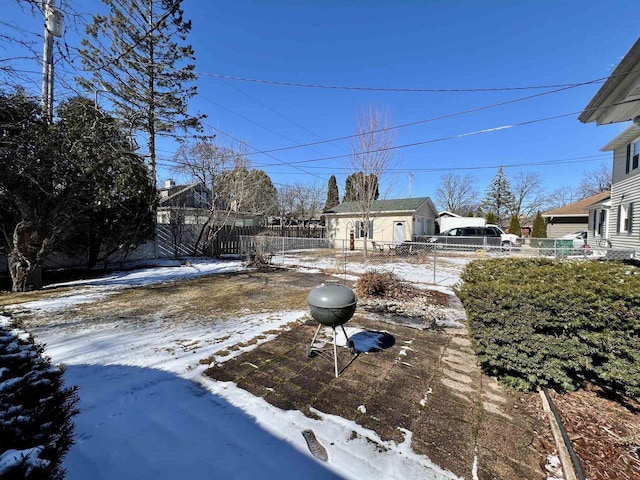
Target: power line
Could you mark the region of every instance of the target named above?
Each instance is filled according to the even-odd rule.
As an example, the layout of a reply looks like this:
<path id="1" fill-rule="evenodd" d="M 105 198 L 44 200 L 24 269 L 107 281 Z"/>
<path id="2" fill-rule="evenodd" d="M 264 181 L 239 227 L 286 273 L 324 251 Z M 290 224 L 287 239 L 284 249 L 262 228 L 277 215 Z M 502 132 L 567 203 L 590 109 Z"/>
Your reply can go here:
<path id="1" fill-rule="evenodd" d="M 542 122 L 575 115 L 579 114 L 583 111 L 576 111 L 568 113 L 562 114 L 506 125 L 473 131 L 444 137 L 406 144 L 371 150 L 363 152 L 359 152 L 359 154 L 368 154 L 401 149 L 445 141 L 499 131 Z M 350 155 L 338 155 L 334 156 L 325 157 L 288 162 L 292 165 L 296 164 L 309 163 L 328 160 L 333 160 L 347 157 Z M 614 106 L 640 101 L 640 100 L 630 100 L 619 102 L 598 108 L 608 108 Z M 265 167 L 271 165 L 262 165 Z"/>
<path id="2" fill-rule="evenodd" d="M 474 108 L 448 114 L 408 123 L 366 132 L 344 136 L 326 140 L 299 145 L 266 150 L 253 153 L 253 154 L 264 153 L 269 153 L 300 148 L 338 141 L 346 140 L 364 135 L 376 133 L 398 129 L 460 116 L 494 108 L 520 102 L 526 100 L 556 93 L 596 82 L 597 80 L 587 82 L 557 89 L 548 92 L 544 92 L 501 102 Z"/>
<path id="3" fill-rule="evenodd" d="M 365 91 L 388 92 L 419 93 L 461 93 L 515 91 L 565 88 L 581 86 L 583 83 L 554 84 L 533 86 L 513 87 L 462 88 L 408 88 L 386 87 L 351 86 L 337 85 L 328 85 L 308 83 L 301 83 L 261 79 L 250 78 L 214 73 L 199 72 L 198 75 L 206 76 L 228 80 L 254 83 L 269 84 L 281 86 L 320 89 Z M 604 82 L 608 77 L 598 79 L 593 82 Z"/>

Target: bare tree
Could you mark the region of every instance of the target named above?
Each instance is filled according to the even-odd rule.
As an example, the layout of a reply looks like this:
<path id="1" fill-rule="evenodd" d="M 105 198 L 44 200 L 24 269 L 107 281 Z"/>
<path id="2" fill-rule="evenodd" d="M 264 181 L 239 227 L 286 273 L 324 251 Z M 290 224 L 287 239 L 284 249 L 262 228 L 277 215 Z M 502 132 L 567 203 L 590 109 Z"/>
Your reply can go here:
<path id="1" fill-rule="evenodd" d="M 580 198 L 583 198 L 579 194 L 577 190 L 571 187 L 560 187 L 549 194 L 544 208 L 548 210 L 557 208 L 568 205 L 575 202 Z"/>
<path id="2" fill-rule="evenodd" d="M 578 187 L 577 190 L 581 198 L 585 198 L 604 191 L 608 191 L 611 189 L 612 177 L 612 166 L 602 163 L 599 167 L 593 170 L 585 172 L 583 174 L 581 182 Z"/>
<path id="3" fill-rule="evenodd" d="M 394 157 L 393 147 L 395 140 L 395 134 L 389 128 L 390 121 L 387 114 L 376 108 L 370 107 L 359 114 L 356 125 L 357 134 L 352 141 L 349 161 L 351 172 L 359 174 L 353 176 L 355 190 L 358 194 L 355 200 L 359 206 L 359 213 L 362 229 L 365 234 L 364 251 L 366 257 L 368 254 L 368 244 L 366 240 L 370 227 L 374 203 L 379 194 L 379 183 L 388 173 L 390 165 Z M 391 181 L 388 181 L 386 192 L 390 189 Z M 383 193 L 382 198 L 386 197 Z"/>
<path id="4" fill-rule="evenodd" d="M 476 210 L 478 205 L 478 192 L 475 187 L 476 179 L 471 175 L 467 175 L 463 176 L 459 174 L 448 173 L 441 176 L 440 182 L 436 192 L 436 199 L 439 206 L 445 210 L 461 215 L 465 215 L 469 212 Z"/>
<path id="5" fill-rule="evenodd" d="M 294 184 L 282 186 L 278 191 L 278 210 L 282 224 L 290 225 L 294 219 L 300 221 L 302 221 L 303 225 L 308 225 L 316 213 L 322 211 L 326 194 L 326 190 L 323 186 L 312 184 L 304 184 L 299 182 Z"/>
<path id="6" fill-rule="evenodd" d="M 199 183 L 209 188 L 209 197 L 208 201 L 209 209 L 207 221 L 203 224 L 193 248 L 193 255 L 200 253 L 201 244 L 208 245 L 225 225 L 229 223 L 233 213 L 229 202 L 241 198 L 241 185 L 232 182 L 229 173 L 232 172 L 237 163 L 238 154 L 230 147 L 217 144 L 212 141 L 200 141 L 193 144 L 181 146 L 175 155 L 174 159 L 176 163 L 175 171 L 185 176 L 195 183 Z"/>
<path id="7" fill-rule="evenodd" d="M 524 217 L 528 220 L 532 221 L 536 214 L 542 207 L 547 200 L 542 189 L 542 180 L 540 175 L 536 173 L 524 172 L 516 173 L 515 181 L 512 188 L 512 192 L 514 196 L 514 210 L 512 215 L 517 218 Z"/>

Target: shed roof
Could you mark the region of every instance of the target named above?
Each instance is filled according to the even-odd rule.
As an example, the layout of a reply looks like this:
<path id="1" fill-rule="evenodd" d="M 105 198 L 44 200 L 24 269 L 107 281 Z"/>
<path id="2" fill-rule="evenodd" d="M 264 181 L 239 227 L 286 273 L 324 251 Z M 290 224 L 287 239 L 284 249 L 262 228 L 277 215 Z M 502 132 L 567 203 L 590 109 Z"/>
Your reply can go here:
<path id="1" fill-rule="evenodd" d="M 377 200 L 372 203 L 371 212 L 379 213 L 386 212 L 411 212 L 415 211 L 421 207 L 426 203 L 431 201 L 429 197 L 417 197 L 413 198 L 389 199 L 381 200 Z M 326 211 L 325 214 L 341 214 L 358 213 L 362 211 L 362 206 L 360 202 L 355 201 L 353 202 L 344 202 Z"/>
<path id="2" fill-rule="evenodd" d="M 567 205 L 542 213 L 542 217 L 581 216 L 588 216 L 589 210 L 589 206 L 602 201 L 610 197 L 610 191 L 605 191 L 585 198 L 571 204 Z"/>

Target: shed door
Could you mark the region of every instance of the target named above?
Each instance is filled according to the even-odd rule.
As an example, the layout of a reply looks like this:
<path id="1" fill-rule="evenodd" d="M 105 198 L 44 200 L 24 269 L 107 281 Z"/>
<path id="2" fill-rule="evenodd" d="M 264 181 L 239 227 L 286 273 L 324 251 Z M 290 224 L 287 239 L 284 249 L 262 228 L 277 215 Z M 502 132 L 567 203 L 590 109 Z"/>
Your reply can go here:
<path id="1" fill-rule="evenodd" d="M 405 228 L 405 222 L 399 222 L 401 221 L 397 222 L 394 222 L 394 224 L 393 239 L 394 243 L 400 243 L 405 241 L 406 239 Z"/>

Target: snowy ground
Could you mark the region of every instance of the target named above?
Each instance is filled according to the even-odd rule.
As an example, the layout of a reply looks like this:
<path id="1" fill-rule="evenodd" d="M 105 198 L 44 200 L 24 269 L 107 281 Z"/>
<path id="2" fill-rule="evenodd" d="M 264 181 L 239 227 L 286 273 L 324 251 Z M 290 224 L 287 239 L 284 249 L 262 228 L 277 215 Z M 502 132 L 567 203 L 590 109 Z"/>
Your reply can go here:
<path id="1" fill-rule="evenodd" d="M 54 362 L 66 364 L 66 382 L 79 387 L 81 413 L 75 417 L 76 443 L 66 456 L 67 479 L 121 479 L 230 478 L 237 479 L 276 478 L 280 479 L 319 478 L 451 479 L 458 477 L 432 464 L 426 457 L 416 455 L 410 450 L 411 432 L 406 431 L 404 443 L 382 442 L 375 433 L 343 419 L 318 412 L 318 419 L 311 419 L 296 411 L 282 411 L 230 383 L 215 382 L 200 375 L 208 367 L 198 362 L 224 348 L 262 336 L 266 342 L 273 337 L 268 333 L 306 315 L 306 310 L 248 316 L 205 326 L 196 321 L 176 327 L 161 317 L 148 324 L 135 326 L 117 323 L 90 325 L 71 322 L 63 326 L 36 320 L 27 325 L 37 341 L 46 344 L 46 353 Z M 238 261 L 194 261 L 188 266 L 158 267 L 66 284 L 75 288 L 63 296 L 14 306 L 16 314 L 27 311 L 45 316 L 53 310 L 66 309 L 72 314 L 72 307 L 80 303 L 97 301 L 115 292 L 152 283 L 244 269 Z M 418 283 L 432 282 L 433 272 L 420 265 L 397 264 L 392 267 L 395 274 Z M 460 269 L 466 261 L 462 259 L 438 269 L 440 289 L 446 291 L 458 281 Z M 311 455 L 301 432 L 310 428 L 329 453 L 329 460 L 323 464 Z M 304 257 L 287 257 L 279 261 L 308 268 L 326 268 L 319 260 L 307 261 Z M 370 267 L 348 261 L 348 272 L 364 272 Z M 367 438 L 385 446 L 385 452 L 376 447 Z"/>

